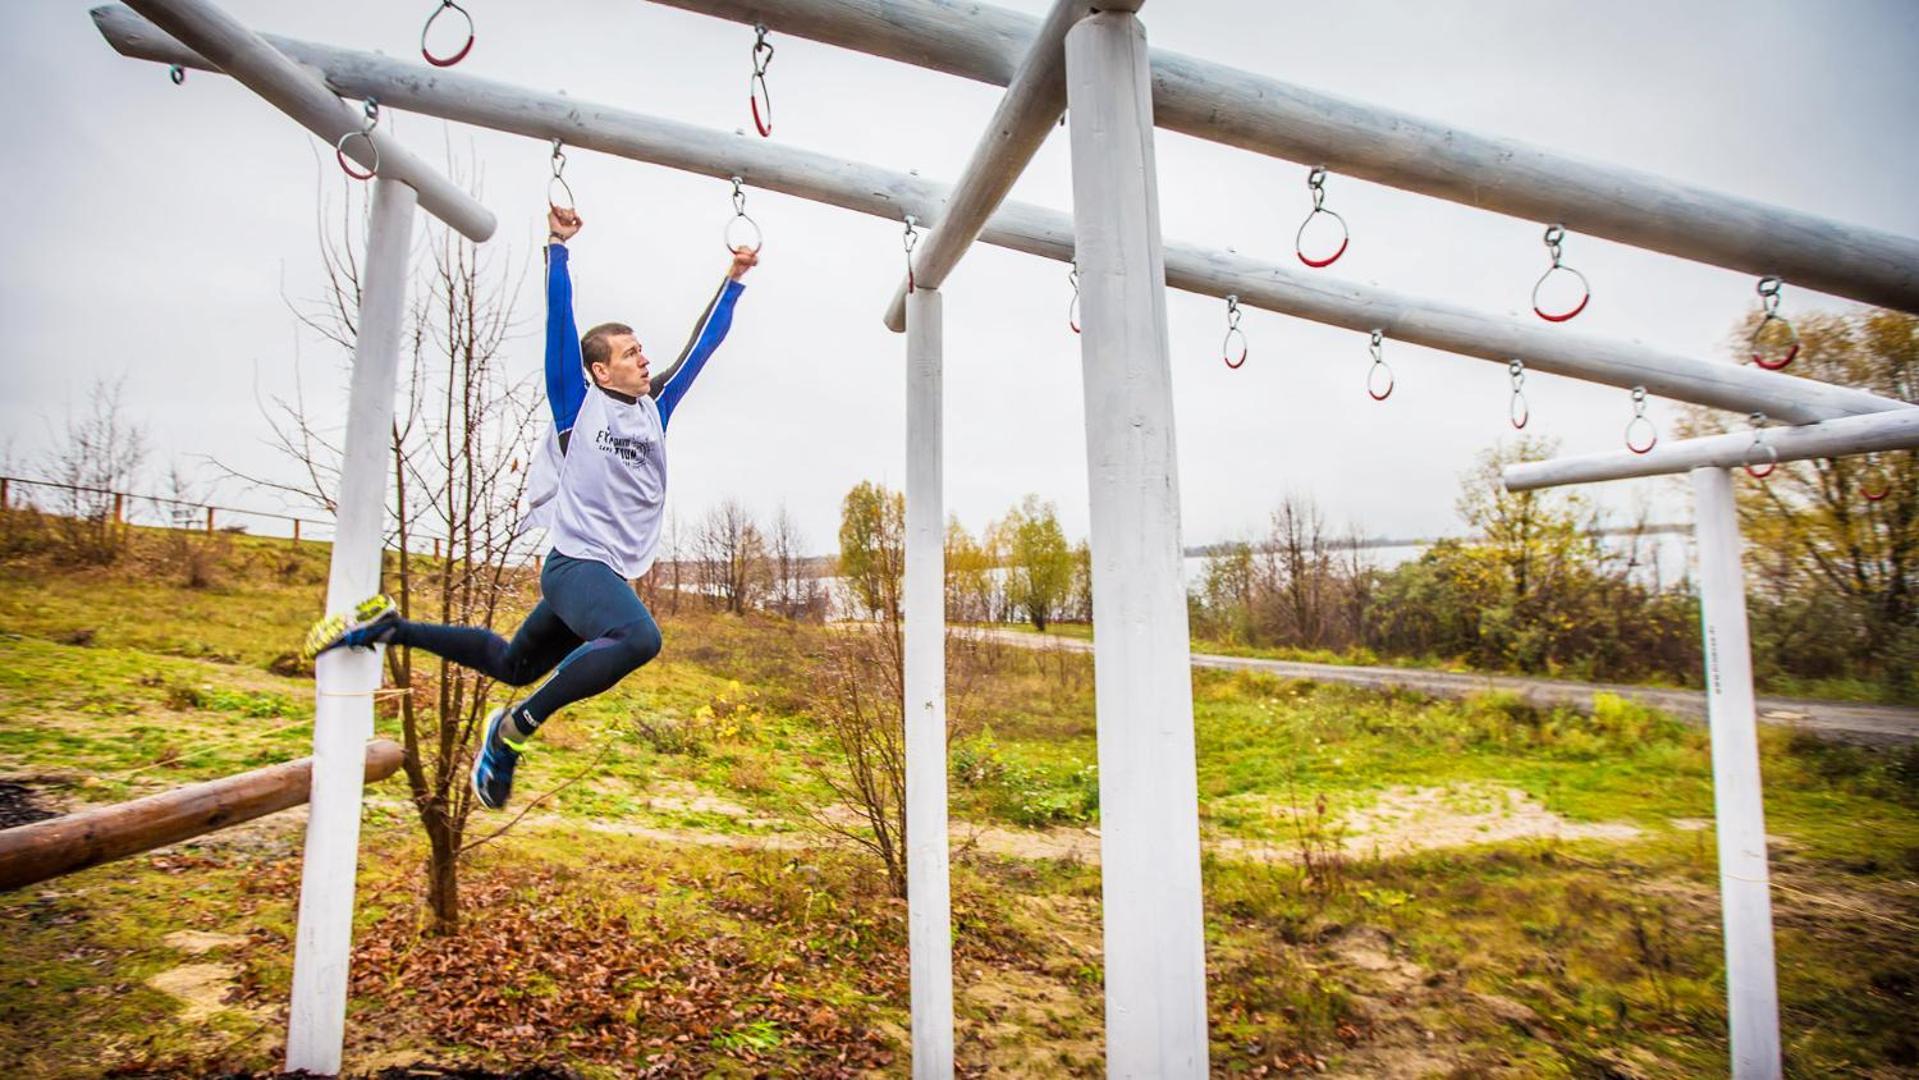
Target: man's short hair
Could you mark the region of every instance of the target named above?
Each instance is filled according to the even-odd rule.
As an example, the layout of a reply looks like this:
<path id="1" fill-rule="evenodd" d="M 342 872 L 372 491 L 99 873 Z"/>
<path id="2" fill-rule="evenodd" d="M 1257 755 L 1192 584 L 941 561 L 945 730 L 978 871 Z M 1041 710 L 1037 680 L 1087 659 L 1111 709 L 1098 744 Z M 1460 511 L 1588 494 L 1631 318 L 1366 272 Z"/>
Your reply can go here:
<path id="1" fill-rule="evenodd" d="M 588 330 L 581 340 L 581 349 L 583 364 L 590 381 L 597 382 L 592 373 L 592 366 L 597 363 L 610 363 L 612 350 L 611 338 L 622 335 L 631 336 L 634 332 L 630 326 L 617 322 L 607 322 L 595 326 Z"/>

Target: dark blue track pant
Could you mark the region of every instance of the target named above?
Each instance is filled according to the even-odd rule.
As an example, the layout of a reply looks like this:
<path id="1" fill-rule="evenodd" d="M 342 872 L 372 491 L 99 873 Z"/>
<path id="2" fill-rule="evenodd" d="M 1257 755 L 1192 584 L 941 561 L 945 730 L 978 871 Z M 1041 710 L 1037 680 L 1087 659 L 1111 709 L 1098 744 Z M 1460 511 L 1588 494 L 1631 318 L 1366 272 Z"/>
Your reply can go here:
<path id="1" fill-rule="evenodd" d="M 563 706 L 602 693 L 659 654 L 663 642 L 659 628 L 629 583 L 603 563 L 549 553 L 541 573 L 542 599 L 509 641 L 484 628 L 403 622 L 389 640 L 393 643 L 422 648 L 512 686 L 526 686 L 552 670 L 552 677 L 515 710 L 522 729 L 529 732 Z"/>

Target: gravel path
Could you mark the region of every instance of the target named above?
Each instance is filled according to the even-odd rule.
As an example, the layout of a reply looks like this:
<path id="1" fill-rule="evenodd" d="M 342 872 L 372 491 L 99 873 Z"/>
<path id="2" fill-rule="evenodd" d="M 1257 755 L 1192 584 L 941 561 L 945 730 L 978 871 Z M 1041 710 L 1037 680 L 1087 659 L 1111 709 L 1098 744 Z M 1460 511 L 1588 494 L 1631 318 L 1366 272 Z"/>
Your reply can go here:
<path id="1" fill-rule="evenodd" d="M 1498 690 L 1513 693 L 1541 706 L 1564 705 L 1589 710 L 1594 693 L 1604 692 L 1647 704 L 1702 724 L 1706 714 L 1705 696 L 1702 691 L 1566 681 L 1519 676 L 1475 674 L 1409 668 L 1337 665 L 1195 653 L 1191 658 L 1194 667 L 1259 671 L 1287 677 L 1381 689 L 1399 687 L 1443 697 L 1462 697 L 1470 693 Z M 1835 740 L 1878 746 L 1896 745 L 1919 740 L 1919 708 L 1762 697 L 1756 701 L 1761 721 L 1798 727 Z M 1033 648 L 1052 647 L 1089 652 L 1093 643 L 1084 639 L 991 629 L 983 632 L 993 640 Z"/>

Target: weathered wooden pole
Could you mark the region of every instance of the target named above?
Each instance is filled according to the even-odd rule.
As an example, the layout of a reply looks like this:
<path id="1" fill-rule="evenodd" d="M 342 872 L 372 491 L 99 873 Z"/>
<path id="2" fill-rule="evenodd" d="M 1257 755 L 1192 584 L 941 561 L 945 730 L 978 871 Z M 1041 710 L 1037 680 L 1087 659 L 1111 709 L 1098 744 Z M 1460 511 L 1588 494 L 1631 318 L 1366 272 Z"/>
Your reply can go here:
<path id="1" fill-rule="evenodd" d="M 1187 603 L 1182 573 L 1177 461 L 1147 46 L 1142 26 L 1123 0 L 1080 22 L 1065 37 L 1073 186 L 1083 316 L 1082 353 L 1090 493 L 1096 697 L 1102 826 L 1102 879 L 1108 1076 L 1116 1077 L 1204 1077 L 1208 1069 L 1204 942 Z"/>
<path id="2" fill-rule="evenodd" d="M 942 372 L 943 360 L 942 295 L 934 289 L 918 289 L 907 298 L 906 539 L 903 604 L 908 886 L 912 1053 L 912 1073 L 916 1080 L 947 1078 L 953 1073 L 953 1004 L 948 836 L 945 641 Z"/>
<path id="3" fill-rule="evenodd" d="M 205 522 L 205 530 L 208 534 L 212 534 L 215 530 L 215 508 L 210 505 L 206 507 Z"/>
<path id="4" fill-rule="evenodd" d="M 1191 245 L 1165 244 L 1167 284 L 1210 297 L 1236 296 L 1246 305 L 1364 333 L 1378 327 L 1394 340 L 1504 365 L 1519 356 L 1530 369 L 1626 388 L 1641 384 L 1656 396 L 1740 412 L 1762 411 L 1779 422 L 1801 423 L 1907 407 L 1906 403 L 1860 390 L 1568 331 L 1533 319 L 1497 315 Z M 899 222 L 909 212 L 926 221 L 937 217 L 950 189 L 932 180 L 805 150 L 448 71 L 433 71 L 374 54 L 272 36 L 273 46 L 324 73 L 329 86 L 347 95 L 375 95 L 392 107 L 580 147 L 722 179 L 738 175 L 751 185 Z M 1066 263 L 1074 259 L 1074 225 L 1068 214 L 1008 200 L 987 221 L 977 237 L 983 242 Z M 94 8 L 93 17 L 111 47 L 131 57 L 204 69 L 209 63 L 121 6 Z"/>
<path id="5" fill-rule="evenodd" d="M 341 1066 L 362 792 L 357 750 L 373 733 L 373 694 L 382 682 L 378 650 L 337 649 L 317 659 L 313 784 L 302 878 L 287 1051 L 287 1070 L 335 1075 Z M 368 226 L 360 306 L 326 607 L 329 613 L 346 613 L 380 588 L 388 437 L 392 425 L 415 193 L 406 184 L 382 178 L 374 182 Z"/>
<path id="6" fill-rule="evenodd" d="M 1765 429 L 1759 434 L 1749 430 L 1659 444 L 1643 455 L 1626 450 L 1510 465 L 1502 471 L 1506 488 L 1515 491 L 1628 478 L 1674 474 L 1703 467 L 1736 468 L 1748 465 L 1761 470 L 1771 463 L 1919 448 L 1919 408 L 1911 408 L 1790 427 Z"/>
<path id="7" fill-rule="evenodd" d="M 207 0 L 131 0 L 134 9 L 329 144 L 365 127 L 365 117 L 334 95 L 320 79 Z M 414 188 L 420 206 L 476 243 L 488 240 L 497 225 L 493 214 L 470 195 L 376 127 L 363 138 L 346 139 L 340 151 L 382 177 L 402 180 Z"/>
<path id="8" fill-rule="evenodd" d="M 917 286 L 936 290 L 959 262 L 1054 127 L 1065 106 L 1063 39 L 1068 27 L 1093 10 L 1091 0 L 1055 0 L 968 162 L 933 224 L 933 233 L 912 257 L 912 277 Z M 910 282 L 901 280 L 884 316 L 885 324 L 896 333 L 905 330 L 905 304 Z"/>
<path id="9" fill-rule="evenodd" d="M 1878 305 L 1919 312 L 1919 241 L 1666 179 L 1647 172 L 1582 159 L 1192 57 L 1156 50 L 1151 57 L 1156 122 L 1169 130 L 1459 203 L 1732 269 Z M 1040 19 L 986 3 L 948 0 L 653 0 L 666 4 L 1003 86 L 1010 82 L 1041 28 Z"/>
<path id="10" fill-rule="evenodd" d="M 1736 1080 L 1768 1080 L 1782 1075 L 1772 918 L 1748 623 L 1741 565 L 1742 552 L 1731 474 L 1722 467 L 1702 467 L 1691 471 L 1694 492 L 1708 714 L 1710 731 L 1733 1073 Z"/>
<path id="11" fill-rule="evenodd" d="M 9 891 L 195 837 L 305 803 L 309 798 L 312 758 L 304 758 L 109 806 L 87 809 L 56 818 L 0 830 L 0 892 Z M 364 781 L 372 783 L 392 775 L 401 764 L 402 748 L 391 740 L 375 740 L 364 747 Z"/>

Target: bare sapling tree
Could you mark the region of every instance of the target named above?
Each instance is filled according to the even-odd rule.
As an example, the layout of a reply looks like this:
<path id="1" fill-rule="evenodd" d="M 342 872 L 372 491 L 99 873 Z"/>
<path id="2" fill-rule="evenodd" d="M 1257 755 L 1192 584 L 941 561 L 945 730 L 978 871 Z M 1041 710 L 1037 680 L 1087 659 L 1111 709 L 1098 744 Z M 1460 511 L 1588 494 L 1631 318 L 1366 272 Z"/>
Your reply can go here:
<path id="1" fill-rule="evenodd" d="M 768 606 L 785 618 L 821 621 L 825 616 L 825 594 L 813 561 L 806 555 L 804 537 L 786 506 L 782 504 L 775 513 L 767 546 L 770 594 Z"/>
<path id="2" fill-rule="evenodd" d="M 765 537 L 747 509 L 738 499 L 728 497 L 712 508 L 701 522 L 696 541 L 702 578 L 701 587 L 709 602 L 732 614 L 742 614 L 757 606 L 767 586 Z"/>
<path id="3" fill-rule="evenodd" d="M 95 379 L 84 410 L 76 413 L 70 407 L 62 430 L 55 434 L 52 446 L 42 455 L 41 468 L 60 486 L 54 499 L 56 554 L 65 561 L 97 565 L 112 563 L 124 553 L 127 538 L 122 517 L 121 493 L 129 492 L 139 478 L 147 455 L 146 430 L 128 417 L 123 400 L 125 376 L 115 380 Z"/>
<path id="4" fill-rule="evenodd" d="M 404 618 L 494 628 L 523 597 L 532 550 L 517 536 L 528 466 L 540 428 L 542 405 L 529 377 L 510 377 L 505 356 L 525 265 L 509 266 L 510 254 L 495 244 L 483 250 L 446 228 L 429 223 L 424 246 L 430 257 L 413 275 L 409 321 L 402 340 L 410 355 L 391 439 L 390 527 L 384 576 Z M 497 695 L 491 679 L 424 652 L 396 646 L 386 652 L 404 749 L 403 769 L 428 845 L 426 898 L 435 931 L 450 932 L 459 926 L 458 863 L 474 802 L 466 777 L 480 724 Z M 320 252 L 326 283 L 319 300 L 288 302 L 300 323 L 351 360 L 361 287 L 359 237 L 366 206 L 349 194 L 336 235 L 322 207 Z M 340 455 L 323 422 L 309 410 L 296 372 L 294 397 L 274 400 L 266 411 L 278 447 L 300 474 L 291 481 L 231 472 L 329 511 L 333 510 Z"/>

